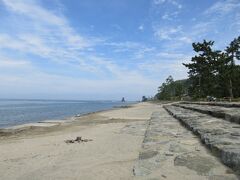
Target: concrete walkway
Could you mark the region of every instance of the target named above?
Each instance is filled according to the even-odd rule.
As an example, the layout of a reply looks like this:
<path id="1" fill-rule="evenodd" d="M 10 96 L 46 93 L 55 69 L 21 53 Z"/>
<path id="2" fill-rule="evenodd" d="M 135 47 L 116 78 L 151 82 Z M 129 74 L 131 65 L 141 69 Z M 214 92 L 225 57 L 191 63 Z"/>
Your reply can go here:
<path id="1" fill-rule="evenodd" d="M 206 105 L 190 104 L 186 104 L 180 103 L 182 104 L 176 103 L 178 104 L 173 104 L 176 106 L 195 111 L 205 114 L 211 115 L 211 116 L 223 119 L 224 120 L 239 124 L 240 124 L 240 108 L 238 107 L 226 107 L 218 106 Z"/>
<path id="2" fill-rule="evenodd" d="M 219 159 L 212 155 L 199 140 L 197 136 L 193 135 L 189 130 L 182 126 L 178 120 L 174 118 L 161 106 L 159 106 L 159 110 L 154 112 L 148 124 L 144 138 L 141 151 L 133 169 L 134 174 L 136 179 L 153 179 L 192 180 L 214 179 L 219 180 L 230 180 L 238 179 L 231 170 L 220 162 Z"/>

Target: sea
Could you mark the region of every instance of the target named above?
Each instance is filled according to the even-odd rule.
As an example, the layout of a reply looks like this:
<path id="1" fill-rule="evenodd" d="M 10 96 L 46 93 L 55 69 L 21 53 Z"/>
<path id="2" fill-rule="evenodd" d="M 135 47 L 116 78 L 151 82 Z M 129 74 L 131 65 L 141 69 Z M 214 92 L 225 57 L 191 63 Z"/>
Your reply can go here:
<path id="1" fill-rule="evenodd" d="M 81 115 L 93 112 L 110 109 L 117 107 L 129 105 L 135 102 L 108 101 L 96 101 L 74 100 L 48 100 L 18 99 L 0 99 L 0 128 L 4 128 L 29 123 L 35 123 L 40 121 L 49 120 L 63 120 L 76 115 Z"/>

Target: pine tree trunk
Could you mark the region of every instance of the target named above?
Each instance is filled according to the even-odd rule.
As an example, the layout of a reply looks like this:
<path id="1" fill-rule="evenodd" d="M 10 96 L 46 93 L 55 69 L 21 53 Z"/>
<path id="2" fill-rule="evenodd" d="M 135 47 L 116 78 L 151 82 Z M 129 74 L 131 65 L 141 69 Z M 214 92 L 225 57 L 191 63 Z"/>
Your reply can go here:
<path id="1" fill-rule="evenodd" d="M 231 72 L 230 77 L 231 75 L 230 79 L 229 84 L 230 82 L 229 87 L 230 85 L 229 89 L 230 101 L 231 102 L 233 98 L 233 90 L 232 79 L 231 79 L 233 75 L 234 60 L 234 52 L 232 52 L 231 67 Z"/>
<path id="2" fill-rule="evenodd" d="M 230 87 L 229 88 L 230 101 L 230 103 L 233 97 L 232 83 L 232 82 L 231 78 L 229 82 Z"/>

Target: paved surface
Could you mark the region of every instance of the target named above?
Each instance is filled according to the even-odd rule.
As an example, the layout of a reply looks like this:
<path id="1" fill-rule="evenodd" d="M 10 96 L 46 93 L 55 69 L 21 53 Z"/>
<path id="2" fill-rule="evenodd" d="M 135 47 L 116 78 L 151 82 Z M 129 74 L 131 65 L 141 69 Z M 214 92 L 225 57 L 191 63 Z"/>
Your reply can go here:
<path id="1" fill-rule="evenodd" d="M 201 138 L 202 142 L 206 144 L 212 152 L 214 154 L 220 158 L 222 162 L 235 170 L 239 173 L 240 167 L 240 125 L 233 123 L 227 121 L 194 111 L 187 109 L 169 105 L 171 106 L 165 106 L 165 109 L 177 119 Z"/>
<path id="2" fill-rule="evenodd" d="M 187 104 L 191 104 L 206 105 L 216 106 L 227 107 L 240 107 L 240 103 L 238 102 L 195 102 L 187 101 L 183 101 L 179 103 Z"/>
<path id="3" fill-rule="evenodd" d="M 219 159 L 212 155 L 199 140 L 199 138 L 190 131 L 181 125 L 179 121 L 171 116 L 161 105 L 158 111 L 155 111 L 148 123 L 139 157 L 135 164 L 133 171 L 136 179 L 179 179 L 177 180 L 197 179 L 201 180 L 206 179 L 214 179 L 218 180 L 222 179 L 227 180 L 239 179 L 234 174 L 232 170 L 222 164 Z"/>
<path id="4" fill-rule="evenodd" d="M 200 112 L 206 114 L 208 114 L 215 117 L 224 119 L 225 120 L 239 124 L 240 124 L 240 108 L 234 107 L 229 107 L 215 106 L 209 105 L 203 104 L 205 105 L 194 104 L 178 103 L 173 105 L 181 107 L 183 108 L 192 110 Z"/>

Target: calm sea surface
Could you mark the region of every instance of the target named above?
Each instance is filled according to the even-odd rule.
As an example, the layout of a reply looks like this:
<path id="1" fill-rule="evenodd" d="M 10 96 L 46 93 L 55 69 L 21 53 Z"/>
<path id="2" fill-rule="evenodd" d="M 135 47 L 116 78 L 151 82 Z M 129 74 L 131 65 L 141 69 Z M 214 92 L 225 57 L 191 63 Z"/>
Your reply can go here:
<path id="1" fill-rule="evenodd" d="M 96 111 L 109 109 L 115 106 L 119 106 L 129 104 L 131 103 L 125 103 L 114 101 L 82 101 L 60 100 L 0 100 L 0 128 L 13 126 L 27 123 L 38 122 L 44 120 L 55 120 L 64 119 L 68 117 L 73 116 L 77 114 L 83 114 Z"/>

